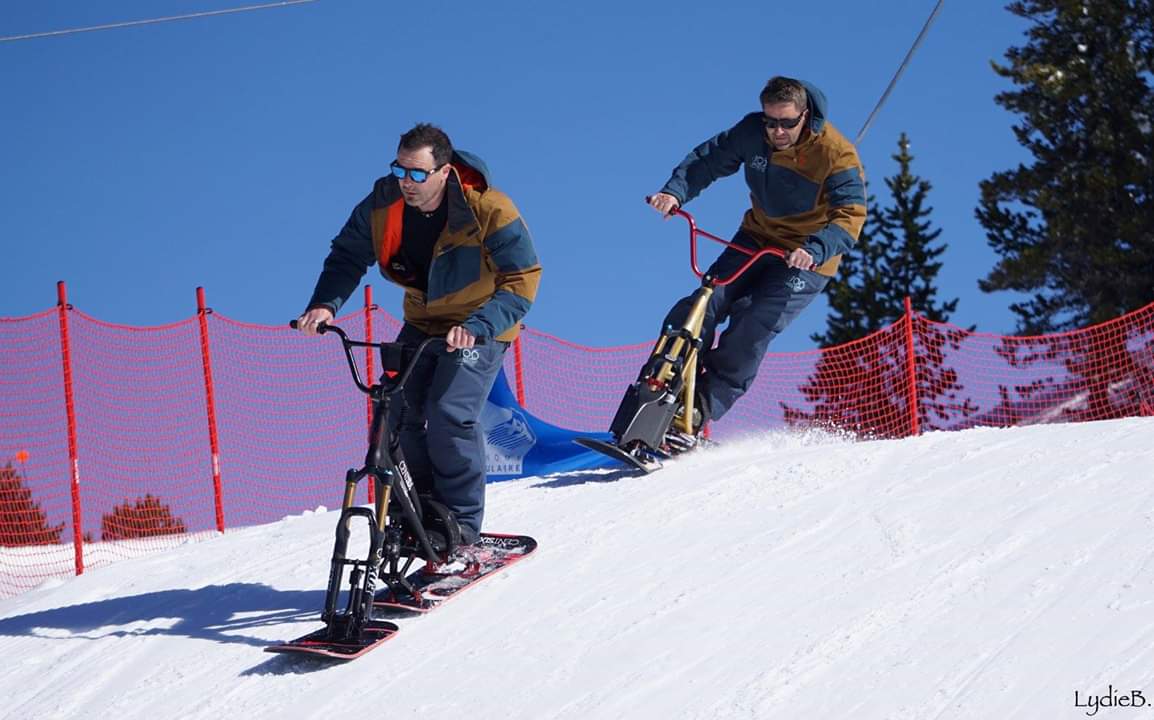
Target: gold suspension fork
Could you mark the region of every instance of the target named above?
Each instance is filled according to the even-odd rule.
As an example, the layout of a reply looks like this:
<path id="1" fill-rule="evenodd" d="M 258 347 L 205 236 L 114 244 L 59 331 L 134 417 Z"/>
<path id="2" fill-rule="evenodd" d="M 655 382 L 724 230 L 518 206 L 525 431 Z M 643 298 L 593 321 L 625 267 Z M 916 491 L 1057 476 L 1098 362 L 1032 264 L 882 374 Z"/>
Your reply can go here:
<path id="1" fill-rule="evenodd" d="M 375 476 L 372 481 L 377 484 L 376 491 L 375 514 L 376 512 L 378 530 L 382 532 L 387 524 L 387 511 L 391 489 L 391 487 L 380 482 Z M 355 505 L 355 497 L 357 486 L 357 481 L 347 481 L 341 509 L 346 510 Z"/>
<path id="2" fill-rule="evenodd" d="M 375 478 L 373 481 L 377 483 L 376 492 L 376 500 L 375 509 L 377 521 L 378 531 L 383 532 L 388 523 L 388 516 L 387 511 L 389 503 L 391 490 L 391 485 L 386 485 Z"/>
<path id="3" fill-rule="evenodd" d="M 696 347 L 689 347 L 684 366 L 684 381 L 682 394 L 683 412 L 681 430 L 688 434 L 693 434 L 692 421 L 694 405 L 698 352 Z M 693 338 L 700 339 L 702 332 L 707 307 L 713 291 L 712 285 L 706 284 L 699 289 L 683 326 L 684 330 Z M 673 376 L 673 365 L 667 362 L 663 364 L 656 375 L 656 380 L 661 383 L 667 383 Z M 678 336 L 672 342 L 669 354 L 674 357 L 680 354 L 688 341 L 684 337 Z M 669 336 L 663 335 L 654 351 L 655 355 L 661 353 Z"/>
<path id="4" fill-rule="evenodd" d="M 352 480 L 347 480 L 345 491 L 342 503 L 342 510 L 347 510 L 353 506 L 355 502 L 355 495 L 357 487 L 357 482 Z"/>

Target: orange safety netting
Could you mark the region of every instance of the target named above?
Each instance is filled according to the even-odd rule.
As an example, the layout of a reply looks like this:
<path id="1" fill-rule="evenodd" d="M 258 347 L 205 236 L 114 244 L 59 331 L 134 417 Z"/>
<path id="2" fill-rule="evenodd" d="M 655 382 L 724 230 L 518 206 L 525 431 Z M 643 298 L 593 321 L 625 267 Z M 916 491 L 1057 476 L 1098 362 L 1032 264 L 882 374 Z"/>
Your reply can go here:
<path id="1" fill-rule="evenodd" d="M 353 384 L 336 338 L 307 338 L 288 329 L 242 323 L 208 312 L 201 335 L 200 317 L 162 327 L 138 328 L 107 324 L 70 308 L 0 322 L 0 595 L 13 595 L 59 577 L 232 528 L 268 522 L 322 506 L 339 506 L 345 469 L 363 464 L 368 426 L 367 402 Z M 909 314 L 895 324 L 858 341 L 822 351 L 767 355 L 750 392 L 711 431 L 715 439 L 777 428 L 822 428 L 863 438 L 901 437 L 926 431 L 1154 415 L 1154 309 L 1152 305 L 1105 324 L 1072 333 L 1023 338 L 976 333 Z M 651 350 L 651 343 L 607 348 L 582 347 L 528 328 L 504 367 L 527 411 L 554 425 L 582 432 L 607 430 L 620 398 Z M 401 324 L 375 308 L 348 315 L 339 322 L 352 336 L 363 337 L 369 320 L 374 340 L 392 339 Z M 66 389 L 62 316 L 67 320 L 71 386 Z M 203 351 L 207 350 L 213 384 L 208 385 Z M 210 386 L 213 399 L 212 422 L 207 403 Z M 76 445 L 70 450 L 70 416 Z"/>

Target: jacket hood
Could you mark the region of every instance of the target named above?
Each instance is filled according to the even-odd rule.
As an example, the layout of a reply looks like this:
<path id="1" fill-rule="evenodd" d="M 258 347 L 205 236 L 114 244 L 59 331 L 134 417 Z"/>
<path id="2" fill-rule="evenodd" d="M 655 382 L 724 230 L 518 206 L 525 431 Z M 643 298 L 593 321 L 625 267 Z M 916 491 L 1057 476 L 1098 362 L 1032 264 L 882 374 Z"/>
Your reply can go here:
<path id="1" fill-rule="evenodd" d="M 454 150 L 450 164 L 456 169 L 463 184 L 475 187 L 481 191 L 487 190 L 491 185 L 491 179 L 486 163 L 478 156 L 470 152 L 462 150 Z"/>
<path id="2" fill-rule="evenodd" d="M 806 90 L 808 98 L 808 109 L 810 110 L 809 129 L 815 134 L 820 133 L 826 121 L 827 115 L 827 101 L 826 97 L 822 91 L 812 84 L 803 80 L 798 80 Z"/>

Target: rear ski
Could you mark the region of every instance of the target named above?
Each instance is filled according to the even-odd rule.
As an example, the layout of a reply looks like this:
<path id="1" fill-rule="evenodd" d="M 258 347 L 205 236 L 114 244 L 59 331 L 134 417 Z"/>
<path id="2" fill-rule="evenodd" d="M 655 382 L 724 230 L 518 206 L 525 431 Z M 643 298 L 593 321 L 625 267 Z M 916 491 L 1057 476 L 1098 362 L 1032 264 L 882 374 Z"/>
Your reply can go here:
<path id="1" fill-rule="evenodd" d="M 454 569 L 448 572 L 427 572 L 428 565 L 408 575 L 403 582 L 394 584 L 379 591 L 374 599 L 373 606 L 375 612 L 398 610 L 419 613 L 427 613 L 485 579 L 524 559 L 535 551 L 538 543 L 529 536 L 484 533 L 478 546 L 471 547 L 466 550 L 470 555 L 469 561 L 458 560 L 444 567 Z"/>

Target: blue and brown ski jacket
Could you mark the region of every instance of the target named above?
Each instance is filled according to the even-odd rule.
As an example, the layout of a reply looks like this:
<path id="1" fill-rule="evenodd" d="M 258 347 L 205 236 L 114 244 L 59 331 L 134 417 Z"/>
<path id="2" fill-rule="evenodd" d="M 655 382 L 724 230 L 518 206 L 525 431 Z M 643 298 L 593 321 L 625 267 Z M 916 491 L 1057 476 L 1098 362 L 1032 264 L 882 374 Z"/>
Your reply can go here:
<path id="1" fill-rule="evenodd" d="M 698 146 L 677 167 L 662 191 L 676 197 L 683 206 L 716 180 L 733 174 L 743 166 L 752 204 L 743 219 L 741 229 L 765 246 L 774 246 L 789 250 L 804 248 L 815 259 L 818 274 L 835 275 L 842 254 L 854 246 L 866 219 L 866 202 L 863 170 L 855 146 L 826 120 L 826 100 L 822 91 L 803 81 L 808 95 L 808 130 L 794 147 L 779 151 L 769 142 L 761 112 L 750 113 L 732 127 Z"/>
<path id="2" fill-rule="evenodd" d="M 536 297 L 541 269 L 529 232 L 513 202 L 503 193 L 489 186 L 488 169 L 478 157 L 463 151 L 455 151 L 446 187 L 447 224 L 434 245 L 426 292 L 406 284 L 404 277 L 393 270 L 391 262 L 401 247 L 404 202 L 397 179 L 391 175 L 377 180 L 371 193 L 356 206 L 340 233 L 335 237 L 308 307 L 327 307 L 335 314 L 357 287 L 368 267 L 377 263 L 383 276 L 404 287 L 403 320 L 429 335 L 445 335 L 454 325 L 461 325 L 476 336 L 511 341 L 518 335 L 521 321 Z"/>

